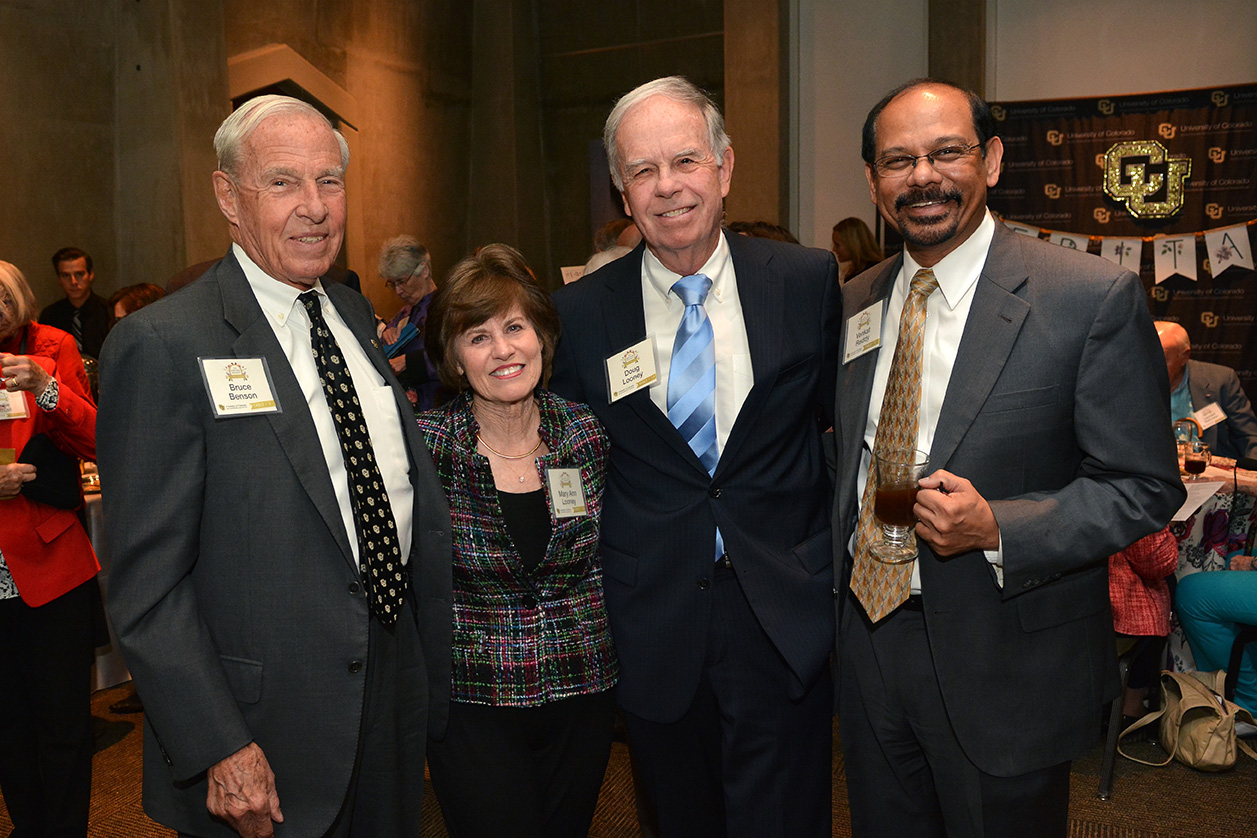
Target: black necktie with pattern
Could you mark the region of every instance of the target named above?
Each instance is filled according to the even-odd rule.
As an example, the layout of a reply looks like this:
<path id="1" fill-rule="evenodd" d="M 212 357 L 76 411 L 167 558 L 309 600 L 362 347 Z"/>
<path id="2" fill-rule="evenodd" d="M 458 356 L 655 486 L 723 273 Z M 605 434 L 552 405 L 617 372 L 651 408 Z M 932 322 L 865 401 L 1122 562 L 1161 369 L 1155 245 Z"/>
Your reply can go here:
<path id="1" fill-rule="evenodd" d="M 371 607 L 383 624 L 390 625 L 397 619 L 405 589 L 405 581 L 395 521 L 385 486 L 377 465 L 365 420 L 344 358 L 322 315 L 319 296 L 316 291 L 308 291 L 298 296 L 309 316 L 312 347 L 327 403 L 337 430 L 349 484 L 351 502 L 359 547 L 359 557 Z"/>

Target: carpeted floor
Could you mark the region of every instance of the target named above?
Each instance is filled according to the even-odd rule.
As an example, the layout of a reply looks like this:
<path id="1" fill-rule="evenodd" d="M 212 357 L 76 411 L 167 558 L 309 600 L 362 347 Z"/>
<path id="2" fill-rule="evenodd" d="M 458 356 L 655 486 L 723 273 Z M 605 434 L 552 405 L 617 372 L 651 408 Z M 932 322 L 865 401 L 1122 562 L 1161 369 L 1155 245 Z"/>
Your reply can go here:
<path id="1" fill-rule="evenodd" d="M 1176 763 L 1164 768 L 1142 766 L 1119 758 L 1113 798 L 1105 803 L 1096 797 L 1102 745 L 1099 741 L 1091 753 L 1073 765 L 1070 838 L 1249 838 L 1257 835 L 1257 763 L 1244 757 L 1234 770 L 1219 774 L 1201 774 Z M 175 835 L 146 818 L 140 806 L 140 716 L 112 716 L 107 708 L 126 694 L 126 687 L 100 691 L 92 698 L 98 744 L 94 765 L 90 836 L 97 838 L 165 838 Z M 639 835 L 626 747 L 615 744 L 590 836 L 597 838 L 625 838 Z M 835 748 L 833 836 L 850 836 L 841 750 Z M 424 800 L 423 837 L 442 838 L 446 835 L 438 806 L 429 791 Z M 1134 745 L 1131 751 L 1150 760 L 1162 756 L 1155 744 Z M 11 825 L 0 804 L 0 835 L 7 835 Z"/>

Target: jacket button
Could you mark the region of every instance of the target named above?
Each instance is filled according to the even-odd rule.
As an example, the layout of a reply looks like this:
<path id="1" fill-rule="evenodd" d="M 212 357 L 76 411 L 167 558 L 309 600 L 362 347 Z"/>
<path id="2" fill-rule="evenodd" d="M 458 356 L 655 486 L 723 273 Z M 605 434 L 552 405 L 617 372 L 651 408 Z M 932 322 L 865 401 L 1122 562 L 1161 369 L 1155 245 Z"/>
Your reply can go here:
<path id="1" fill-rule="evenodd" d="M 720 498 L 722 494 L 722 489 L 719 487 L 712 487 L 709 491 L 709 496 L 713 498 Z"/>
<path id="2" fill-rule="evenodd" d="M 710 584 L 709 580 L 705 577 L 698 580 L 697 585 L 700 590 L 706 590 L 709 588 Z"/>
<path id="3" fill-rule="evenodd" d="M 358 582 L 351 582 L 348 586 L 348 591 L 350 595 L 357 595 L 361 590 L 360 586 Z"/>
<path id="4" fill-rule="evenodd" d="M 349 663 L 348 668 L 348 672 L 355 674 L 361 671 L 362 667 L 362 662 L 358 660 L 354 660 Z"/>

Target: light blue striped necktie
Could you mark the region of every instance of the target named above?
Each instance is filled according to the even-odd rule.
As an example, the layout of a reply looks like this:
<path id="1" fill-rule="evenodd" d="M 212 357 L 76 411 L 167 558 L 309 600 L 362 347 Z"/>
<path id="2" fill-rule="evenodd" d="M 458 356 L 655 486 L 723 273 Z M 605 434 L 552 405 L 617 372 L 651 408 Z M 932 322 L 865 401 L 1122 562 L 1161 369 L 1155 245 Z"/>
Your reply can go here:
<path id="1" fill-rule="evenodd" d="M 715 422 L 715 363 L 713 330 L 704 306 L 704 301 L 711 286 L 711 279 L 701 273 L 679 279 L 671 288 L 686 306 L 674 340 L 667 392 L 668 417 L 710 473 L 714 472 L 719 456 Z"/>

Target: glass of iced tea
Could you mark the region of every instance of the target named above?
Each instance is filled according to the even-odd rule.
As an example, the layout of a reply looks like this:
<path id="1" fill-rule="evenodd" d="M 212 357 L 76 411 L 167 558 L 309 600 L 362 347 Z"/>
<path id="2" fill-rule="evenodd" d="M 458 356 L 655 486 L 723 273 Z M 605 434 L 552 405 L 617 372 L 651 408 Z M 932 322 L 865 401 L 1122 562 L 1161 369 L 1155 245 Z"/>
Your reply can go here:
<path id="1" fill-rule="evenodd" d="M 913 510 L 920 480 L 929 468 L 929 459 L 926 452 L 919 450 L 892 449 L 876 455 L 876 489 L 874 513 L 881 526 L 881 537 L 873 540 L 870 551 L 874 558 L 889 564 L 902 564 L 916 559 L 918 555 L 916 537 L 913 531 L 917 520 Z"/>
<path id="2" fill-rule="evenodd" d="M 1206 443 L 1197 440 L 1185 443 L 1183 467 L 1185 472 L 1193 477 L 1197 477 L 1203 473 L 1211 460 L 1211 453 L 1209 447 Z"/>

